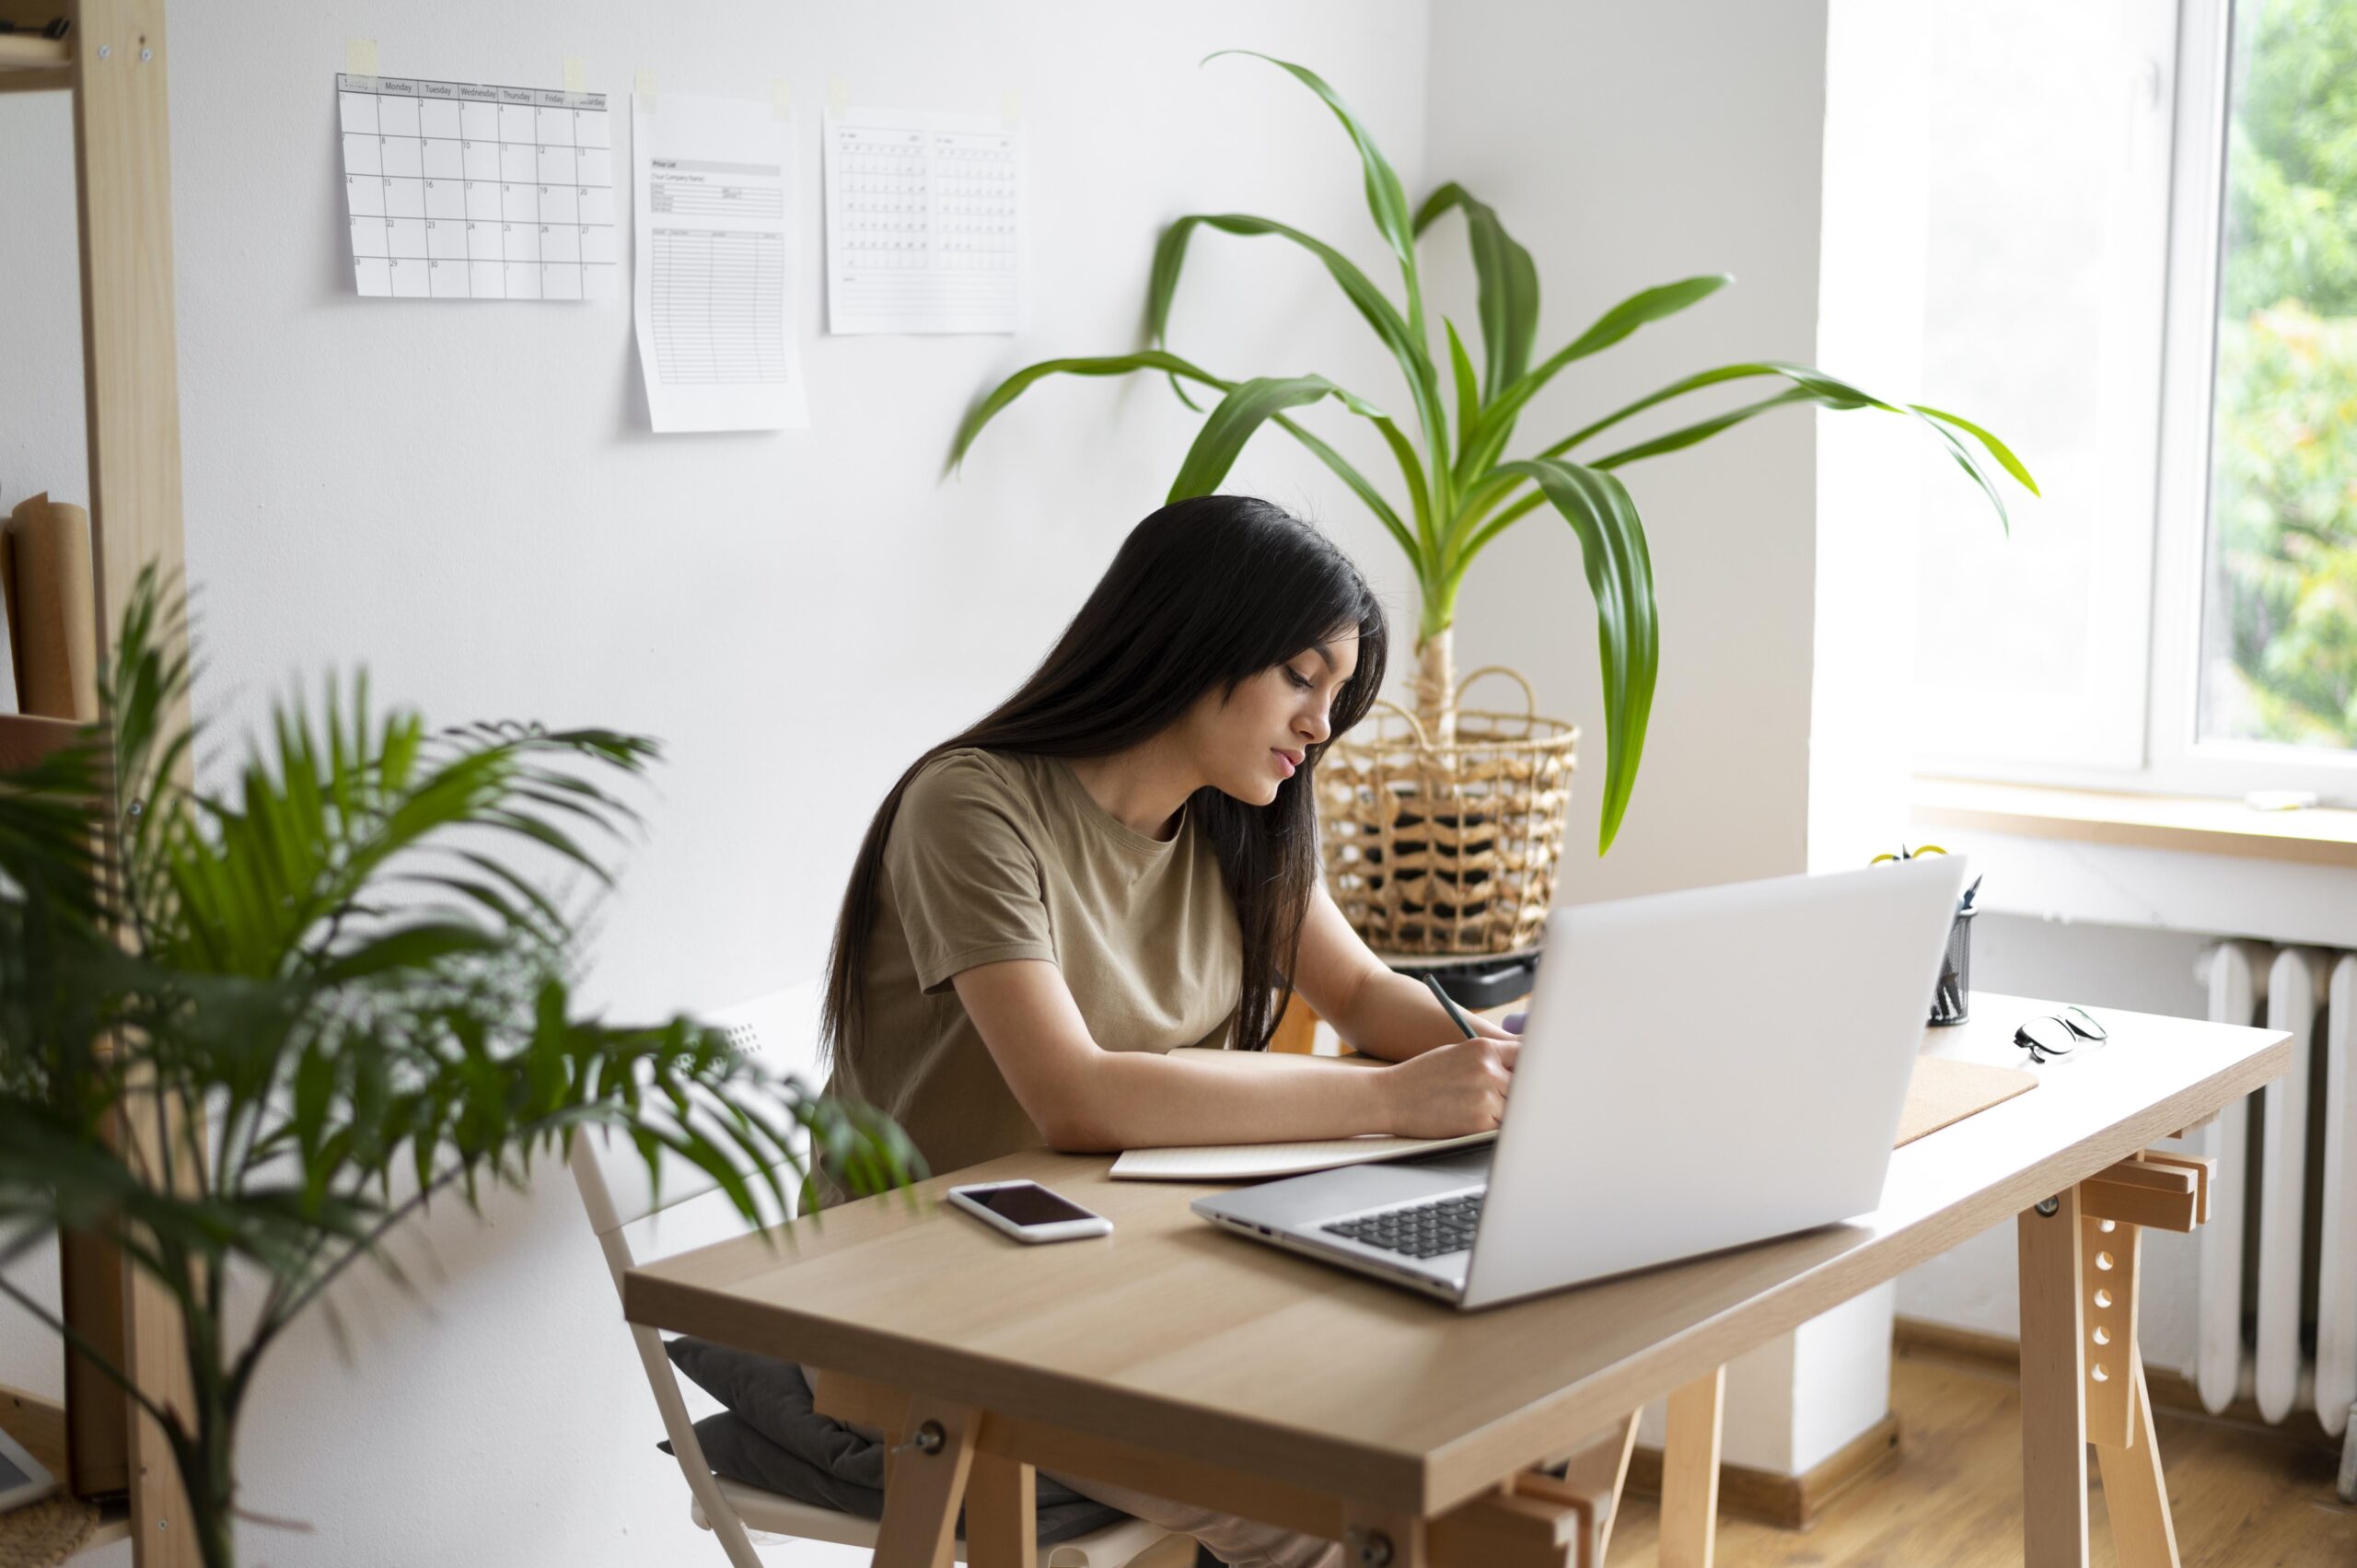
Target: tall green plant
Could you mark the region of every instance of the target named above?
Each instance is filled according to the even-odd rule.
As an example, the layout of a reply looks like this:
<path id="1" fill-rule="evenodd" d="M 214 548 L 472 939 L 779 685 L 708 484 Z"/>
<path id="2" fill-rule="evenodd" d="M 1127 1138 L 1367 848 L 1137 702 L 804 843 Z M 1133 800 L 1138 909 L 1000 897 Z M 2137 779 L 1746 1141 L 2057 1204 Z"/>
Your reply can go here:
<path id="1" fill-rule="evenodd" d="M 1890 402 L 1808 366 L 1765 360 L 1724 365 L 1679 379 L 1521 458 L 1506 455 L 1526 405 L 1564 368 L 1710 296 L 1732 279 L 1713 273 L 1643 290 L 1615 306 L 1566 345 L 1534 364 L 1539 298 L 1537 267 L 1492 209 L 1457 182 L 1444 183 L 1411 209 L 1399 179 L 1364 127 L 1324 79 L 1303 66 L 1253 53 L 1287 72 L 1324 100 L 1357 147 L 1374 226 L 1401 271 L 1398 299 L 1328 243 L 1275 220 L 1241 214 L 1189 214 L 1164 230 L 1153 259 L 1147 296 L 1147 348 L 1124 354 L 1047 360 L 1020 369 L 985 395 L 964 418 L 949 459 L 954 470 L 989 421 L 1043 377 L 1160 372 L 1191 409 L 1188 385 L 1219 394 L 1168 492 L 1172 502 L 1215 490 L 1253 433 L 1271 424 L 1303 444 L 1360 498 L 1408 555 L 1421 595 L 1416 700 L 1424 729 L 1437 739 L 1454 735 L 1452 630 L 1458 593 L 1476 559 L 1507 528 L 1532 511 L 1548 506 L 1575 531 L 1597 617 L 1608 738 L 1598 854 L 1609 849 L 1628 807 L 1644 742 L 1658 667 L 1658 626 L 1650 558 L 1641 516 L 1614 470 L 1688 447 L 1770 410 L 1795 403 L 1904 414 L 1931 433 L 2005 519 L 2004 505 L 1984 456 L 2035 494 L 2033 478 L 2002 441 L 1968 419 L 1923 405 Z M 1170 308 L 1194 231 L 1206 227 L 1239 237 L 1282 238 L 1315 255 L 1400 368 L 1410 413 L 1401 421 L 1321 375 L 1232 378 L 1216 375 L 1165 348 Z M 1452 209 L 1463 215 L 1475 272 L 1481 354 L 1478 366 L 1453 322 L 1444 319 L 1448 386 L 1433 356 L 1415 243 Z M 1760 380 L 1780 384 L 1774 392 L 1587 459 L 1566 456 L 1643 412 L 1719 385 Z M 1406 498 L 1405 511 L 1293 413 L 1330 398 L 1372 424 L 1396 463 Z"/>
<path id="2" fill-rule="evenodd" d="M 716 1032 L 682 1016 L 647 1026 L 612 1025 L 577 1010 L 568 982 L 576 917 L 510 854 L 544 851 L 603 886 L 610 876 L 579 834 L 618 835 L 636 816 L 604 781 L 641 772 L 658 754 L 655 741 L 612 732 L 495 724 L 430 733 L 413 714 L 371 717 L 365 677 L 328 691 L 323 723 L 285 708 L 224 796 L 178 786 L 194 733 L 165 726 L 183 708 L 189 666 L 149 572 L 136 585 L 103 691 L 104 719 L 31 769 L 0 776 L 0 1262 L 66 1228 L 109 1238 L 178 1305 L 193 1401 L 159 1401 L 56 1316 L 0 1276 L 0 1291 L 84 1353 L 157 1421 L 173 1454 L 206 1568 L 234 1563 L 234 1441 L 261 1357 L 354 1261 L 368 1257 L 400 1278 L 382 1244 L 393 1227 L 452 1188 L 472 1207 L 484 1179 L 521 1188 L 534 1159 L 592 1124 L 617 1129 L 654 1170 L 666 1150 L 709 1173 L 745 1216 L 758 1217 L 757 1191 L 787 1201 L 782 1172 L 805 1173 L 796 1129 L 854 1192 L 905 1184 L 920 1163 L 902 1132 L 877 1112 L 760 1074 Z M 259 1307 L 232 1308 L 233 1273 L 260 1283 Z"/>

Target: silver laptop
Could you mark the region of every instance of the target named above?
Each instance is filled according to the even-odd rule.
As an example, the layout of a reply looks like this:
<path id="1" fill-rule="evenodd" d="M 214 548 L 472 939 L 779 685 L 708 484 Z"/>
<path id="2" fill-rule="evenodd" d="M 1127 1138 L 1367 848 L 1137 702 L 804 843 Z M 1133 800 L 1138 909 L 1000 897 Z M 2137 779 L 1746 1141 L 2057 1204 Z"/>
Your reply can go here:
<path id="1" fill-rule="evenodd" d="M 1779 878 L 1568 908 L 1553 913 L 1504 1122 L 1493 1144 L 1416 1160 L 1347 1167 L 1196 1200 L 1193 1211 L 1225 1227 L 1474 1308 L 1815 1227 L 1874 1210 L 1879 1198 L 1966 871 L 1963 856 L 1935 856 L 1841 873 Z"/>

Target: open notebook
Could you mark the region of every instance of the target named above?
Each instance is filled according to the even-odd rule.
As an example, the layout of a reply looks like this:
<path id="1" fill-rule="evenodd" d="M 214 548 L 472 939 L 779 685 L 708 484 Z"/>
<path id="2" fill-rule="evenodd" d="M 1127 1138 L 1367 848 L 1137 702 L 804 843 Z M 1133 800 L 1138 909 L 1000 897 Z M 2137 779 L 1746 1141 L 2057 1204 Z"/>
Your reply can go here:
<path id="1" fill-rule="evenodd" d="M 1116 1179 L 1191 1181 L 1217 1181 L 1280 1177 L 1491 1142 L 1497 1136 L 1494 1131 L 1445 1139 L 1417 1139 L 1372 1134 L 1341 1139 L 1252 1144 L 1190 1146 L 1126 1151 L 1117 1158 L 1109 1173 Z"/>
<path id="2" fill-rule="evenodd" d="M 1341 1139 L 1250 1144 L 1212 1145 L 1130 1150 L 1118 1156 L 1109 1172 L 1114 1179 L 1203 1182 L 1270 1179 L 1482 1144 L 1495 1139 L 1494 1131 L 1445 1139 L 1415 1139 L 1373 1134 Z M 1925 1057 L 1918 1059 L 1894 1147 L 1900 1146 L 2037 1086 L 2035 1074 L 2020 1069 Z M 1258 1054 L 1182 1048 L 1183 1054 L 1223 1058 Z"/>
<path id="3" fill-rule="evenodd" d="M 1493 1141 L 1495 1131 L 1442 1139 L 1422 1139 L 1371 1134 L 1339 1139 L 1244 1144 L 1190 1146 L 1129 1150 L 1118 1157 L 1109 1173 L 1115 1179 L 1204 1182 L 1276 1178 L 1353 1164 L 1390 1159 Z M 1268 1059 L 1264 1053 L 1202 1048 L 1178 1048 L 1168 1054 L 1231 1063 L 1240 1071 L 1253 1071 L 1253 1063 Z M 1340 1072 L 1377 1064 L 1364 1058 L 1329 1059 Z"/>

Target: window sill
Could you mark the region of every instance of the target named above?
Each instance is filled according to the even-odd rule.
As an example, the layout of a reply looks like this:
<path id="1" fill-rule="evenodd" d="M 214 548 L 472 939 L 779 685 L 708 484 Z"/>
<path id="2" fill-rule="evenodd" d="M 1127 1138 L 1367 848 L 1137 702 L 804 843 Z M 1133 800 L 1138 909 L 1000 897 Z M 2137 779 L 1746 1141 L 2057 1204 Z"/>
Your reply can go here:
<path id="1" fill-rule="evenodd" d="M 1912 819 L 1918 826 L 1963 828 L 2014 836 L 2287 862 L 2315 866 L 2357 869 L 2357 810 L 2322 807 L 2274 812 L 2251 809 L 2237 800 L 2109 792 L 1944 777 L 1916 776 L 1911 794 Z"/>

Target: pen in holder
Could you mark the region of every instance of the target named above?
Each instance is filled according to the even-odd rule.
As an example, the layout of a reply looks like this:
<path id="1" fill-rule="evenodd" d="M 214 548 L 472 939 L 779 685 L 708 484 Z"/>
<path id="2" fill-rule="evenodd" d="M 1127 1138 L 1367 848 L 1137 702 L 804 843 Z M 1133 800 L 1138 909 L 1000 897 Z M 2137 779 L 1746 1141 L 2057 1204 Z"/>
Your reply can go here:
<path id="1" fill-rule="evenodd" d="M 1972 905 L 1981 880 L 1977 875 L 1963 893 L 1954 915 L 1928 1018 L 1930 1026 L 1954 1025 L 1965 1021 L 1968 1012 L 1970 923 L 1976 911 Z M 1910 848 L 1902 843 L 1898 852 L 1877 854 L 1869 864 L 1907 861 L 1927 854 L 1947 855 L 1945 847 L 1929 843 Z"/>
<path id="2" fill-rule="evenodd" d="M 1978 911 L 1967 903 L 1955 911 L 1928 1021 L 1933 1027 L 1963 1023 L 1968 1016 L 1971 936 L 1971 923 Z"/>

